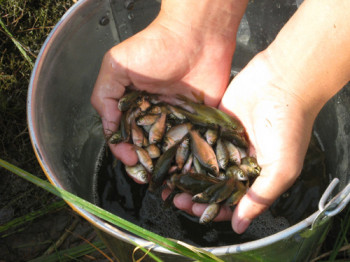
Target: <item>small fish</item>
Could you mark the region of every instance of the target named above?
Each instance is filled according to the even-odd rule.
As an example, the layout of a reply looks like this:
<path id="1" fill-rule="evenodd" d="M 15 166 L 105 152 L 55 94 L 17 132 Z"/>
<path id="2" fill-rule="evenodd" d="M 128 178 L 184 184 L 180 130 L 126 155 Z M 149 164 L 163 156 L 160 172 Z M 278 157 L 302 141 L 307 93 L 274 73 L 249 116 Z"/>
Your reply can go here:
<path id="1" fill-rule="evenodd" d="M 118 105 L 118 109 L 123 112 L 128 110 L 134 105 L 135 105 L 136 100 L 138 99 L 141 93 L 140 91 L 132 91 L 126 94 L 119 100 Z"/>
<path id="2" fill-rule="evenodd" d="M 144 134 L 143 139 L 143 141 L 142 146 L 145 147 L 149 146 L 149 143 L 147 138 Z"/>
<path id="3" fill-rule="evenodd" d="M 159 98 L 158 95 L 154 94 L 150 95 L 149 96 L 149 102 L 151 102 L 151 104 L 156 105 L 162 102 Z"/>
<path id="4" fill-rule="evenodd" d="M 178 148 L 176 154 L 175 159 L 176 163 L 180 170 L 181 169 L 182 169 L 189 155 L 189 138 L 185 138 L 181 143 Z"/>
<path id="5" fill-rule="evenodd" d="M 209 187 L 220 182 L 220 180 L 214 177 L 211 177 L 204 174 L 193 173 L 189 173 L 187 174 L 175 174 L 171 176 L 170 180 L 168 180 L 168 184 L 171 188 L 175 188 L 175 187 L 180 189 L 184 192 L 186 192 L 192 195 L 195 195 L 200 193 L 207 189 Z"/>
<path id="6" fill-rule="evenodd" d="M 256 158 L 252 157 L 246 157 L 242 159 L 240 167 L 248 176 L 248 177 L 255 178 L 259 175 L 260 175 L 261 168 L 258 164 Z"/>
<path id="7" fill-rule="evenodd" d="M 221 139 L 219 139 L 217 140 L 216 149 L 216 157 L 220 168 L 222 169 L 226 169 L 227 166 L 229 161 L 229 154 L 227 149 L 225 145 Z"/>
<path id="8" fill-rule="evenodd" d="M 151 106 L 150 102 L 147 100 L 145 96 L 144 96 L 140 99 L 139 106 L 140 110 L 143 112 L 147 111 L 147 108 L 148 110 Z"/>
<path id="9" fill-rule="evenodd" d="M 220 137 L 221 137 L 232 142 L 234 144 L 245 149 L 248 148 L 248 141 L 247 139 L 244 131 L 240 132 L 237 132 L 239 131 L 233 129 L 231 126 L 223 125 L 222 125 L 220 129 Z"/>
<path id="10" fill-rule="evenodd" d="M 195 156 L 193 159 L 193 165 L 195 172 L 201 174 L 205 174 L 207 173 L 205 169 L 204 169 L 199 161 Z"/>
<path id="11" fill-rule="evenodd" d="M 216 108 L 194 102 L 188 98 L 182 95 L 177 95 L 177 98 L 183 101 L 187 105 L 191 106 L 195 112 L 195 114 L 203 116 L 207 119 L 207 122 L 209 122 L 216 126 L 225 127 L 231 131 L 238 133 L 244 132 L 244 128 L 240 122 L 236 119 L 228 115 L 221 111 Z"/>
<path id="12" fill-rule="evenodd" d="M 179 167 L 175 165 L 176 166 L 171 166 L 168 171 L 169 176 L 170 175 L 178 172 L 179 171 Z"/>
<path id="13" fill-rule="evenodd" d="M 131 123 L 131 135 L 133 143 L 134 144 L 137 146 L 142 147 L 144 142 L 144 134 L 142 129 L 137 125 L 136 124 L 135 119 L 133 119 Z"/>
<path id="14" fill-rule="evenodd" d="M 155 144 L 151 144 L 146 147 L 146 150 L 151 158 L 154 159 L 159 157 L 161 153 L 161 152 L 157 145 Z"/>
<path id="15" fill-rule="evenodd" d="M 163 151 L 165 151 L 182 139 L 183 139 L 184 136 L 187 135 L 192 126 L 190 123 L 186 123 L 184 124 L 180 124 L 171 128 L 170 129 L 168 132 L 166 132 L 164 139 L 163 147 Z"/>
<path id="16" fill-rule="evenodd" d="M 199 220 L 199 223 L 202 224 L 206 224 L 210 222 L 215 219 L 215 218 L 219 213 L 220 209 L 220 205 L 215 203 L 211 203 L 213 204 L 209 204 L 207 208 L 204 211 Z"/>
<path id="17" fill-rule="evenodd" d="M 248 154 L 247 150 L 239 147 L 237 147 L 238 150 L 240 154 L 241 159 L 247 157 L 248 155 Z"/>
<path id="18" fill-rule="evenodd" d="M 248 176 L 242 169 L 237 166 L 231 166 L 226 169 L 226 173 L 225 174 L 226 178 L 230 178 L 232 177 L 240 181 L 246 181 L 248 180 Z"/>
<path id="19" fill-rule="evenodd" d="M 152 125 L 142 125 L 142 127 L 146 133 L 149 133 L 150 129 L 151 129 Z"/>
<path id="20" fill-rule="evenodd" d="M 182 173 L 185 174 L 190 173 L 191 168 L 193 163 L 193 155 L 194 154 L 190 153 L 182 169 Z"/>
<path id="21" fill-rule="evenodd" d="M 193 194 L 192 200 L 193 202 L 200 203 L 207 203 L 205 204 L 209 203 L 210 197 L 207 193 L 203 192 L 199 192 L 201 193 L 198 193 L 194 195 Z"/>
<path id="22" fill-rule="evenodd" d="M 204 135 L 208 144 L 212 146 L 216 143 L 218 136 L 218 130 L 214 129 L 208 129 L 205 133 Z"/>
<path id="23" fill-rule="evenodd" d="M 108 138 L 108 143 L 111 144 L 117 144 L 124 141 L 124 139 L 123 138 L 120 130 L 119 130 L 115 132 Z"/>
<path id="24" fill-rule="evenodd" d="M 221 171 L 220 170 L 219 175 L 217 178 L 221 180 L 223 180 L 227 179 L 225 172 Z"/>
<path id="25" fill-rule="evenodd" d="M 204 115 L 200 115 L 193 113 L 192 113 L 181 108 L 177 109 L 181 112 L 181 114 L 185 115 L 186 119 L 187 119 L 193 124 L 204 127 L 212 129 L 217 129 L 219 126 L 219 122 L 214 122 L 209 119 Z"/>
<path id="26" fill-rule="evenodd" d="M 133 166 L 125 166 L 125 169 L 128 175 L 137 180 L 144 183 L 148 183 L 149 182 L 149 178 L 146 170 L 142 164 L 139 163 Z"/>
<path id="27" fill-rule="evenodd" d="M 136 125 L 145 126 L 152 125 L 158 120 L 159 116 L 159 115 L 146 114 L 146 115 L 141 116 L 138 118 L 137 119 L 136 123 L 138 124 Z"/>
<path id="28" fill-rule="evenodd" d="M 227 149 L 229 156 L 229 161 L 234 164 L 239 166 L 241 163 L 241 152 L 238 147 L 237 147 L 229 141 L 225 140 L 224 143 Z"/>
<path id="29" fill-rule="evenodd" d="M 225 186 L 228 182 L 228 180 L 220 180 L 220 182 L 212 185 L 207 188 L 202 192 L 193 196 L 192 199 L 193 202 L 202 203 L 216 203 L 221 202 L 217 199 L 221 199 L 226 196 L 230 193 L 228 188 L 232 183 L 232 181 L 230 181 L 229 186 Z"/>
<path id="30" fill-rule="evenodd" d="M 142 148 L 135 145 L 134 144 L 134 148 L 137 154 L 139 161 L 146 169 L 149 173 L 152 173 L 154 169 L 153 163 L 151 158 L 146 150 Z"/>
<path id="31" fill-rule="evenodd" d="M 225 181 L 222 181 L 222 186 L 218 187 L 218 189 L 214 192 L 212 194 L 210 198 L 209 203 L 219 203 L 226 199 L 231 195 L 234 188 L 236 179 L 234 178 L 230 178 Z"/>
<path id="32" fill-rule="evenodd" d="M 149 109 L 148 113 L 151 114 L 159 114 L 163 111 L 161 111 L 161 107 L 159 106 L 153 106 Z"/>
<path id="33" fill-rule="evenodd" d="M 166 113 L 161 113 L 160 117 L 157 120 L 152 126 L 149 132 L 149 142 L 150 144 L 159 143 L 162 139 L 165 132 L 166 124 Z"/>
<path id="34" fill-rule="evenodd" d="M 230 206 L 236 205 L 246 193 L 248 187 L 243 184 L 242 182 L 238 181 L 236 181 L 235 187 L 231 195 L 226 199 L 225 204 L 225 205 Z"/>
<path id="35" fill-rule="evenodd" d="M 173 127 L 171 123 L 167 121 L 166 124 L 165 132 L 167 132 Z"/>
<path id="36" fill-rule="evenodd" d="M 177 119 L 182 120 L 186 120 L 186 116 L 182 114 L 180 110 L 178 108 L 171 105 L 167 105 L 167 109 L 169 110 L 171 115 L 172 115 Z"/>
<path id="37" fill-rule="evenodd" d="M 170 148 L 163 154 L 159 157 L 156 163 L 152 177 L 150 181 L 150 185 L 148 189 L 152 192 L 153 191 L 162 185 L 163 181 L 165 181 L 166 178 L 168 174 L 168 171 L 172 163 L 177 150 L 178 145 L 177 144 Z"/>
<path id="38" fill-rule="evenodd" d="M 127 142 L 130 140 L 131 134 L 131 123 L 130 121 L 132 117 L 132 111 L 130 108 L 127 112 L 122 114 L 120 126 L 121 134 L 123 138 L 124 141 Z"/>
<path id="39" fill-rule="evenodd" d="M 199 134 L 197 131 L 193 130 L 190 131 L 191 139 L 191 150 L 194 155 L 199 161 L 202 165 L 204 167 L 216 175 L 220 174 L 219 173 L 219 168 L 214 150 L 212 148 Z"/>

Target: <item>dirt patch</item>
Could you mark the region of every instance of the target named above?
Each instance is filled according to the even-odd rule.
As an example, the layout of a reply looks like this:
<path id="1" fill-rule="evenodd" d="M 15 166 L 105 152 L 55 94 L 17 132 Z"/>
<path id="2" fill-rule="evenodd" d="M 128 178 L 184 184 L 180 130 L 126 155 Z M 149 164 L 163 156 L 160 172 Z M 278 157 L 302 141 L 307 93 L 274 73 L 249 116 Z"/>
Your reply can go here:
<path id="1" fill-rule="evenodd" d="M 35 157 L 28 133 L 26 117 L 26 103 L 29 80 L 32 67 L 43 43 L 53 27 L 74 2 L 69 0 L 58 1 L 18 0 L 1 0 L 0 17 L 8 32 L 0 26 L 0 158 L 9 162 L 41 178 L 46 179 Z M 41 257 L 47 252 L 54 255 L 61 251 L 87 244 L 87 240 L 91 242 L 100 242 L 90 224 L 78 216 L 65 204 L 55 208 L 54 204 L 62 201 L 58 198 L 0 167 L 0 261 L 27 261 Z M 93 260 L 108 261 L 99 251 L 95 251 L 78 259 L 81 261 L 89 261 Z M 27 60 L 13 42 L 18 41 L 27 54 Z M 1 227 L 8 225 L 8 229 L 1 231 Z M 52 210 L 46 210 L 49 205 L 53 205 Z M 11 225 L 16 219 L 19 225 Z M 33 220 L 32 215 L 37 215 Z"/>

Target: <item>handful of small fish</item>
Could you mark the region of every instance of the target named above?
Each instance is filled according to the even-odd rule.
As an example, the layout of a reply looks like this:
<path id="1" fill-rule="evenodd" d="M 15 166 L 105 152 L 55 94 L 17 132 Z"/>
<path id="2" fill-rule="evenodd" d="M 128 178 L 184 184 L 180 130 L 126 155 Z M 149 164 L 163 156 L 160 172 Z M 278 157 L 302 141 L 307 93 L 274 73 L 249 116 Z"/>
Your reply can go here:
<path id="1" fill-rule="evenodd" d="M 122 142 L 132 143 L 138 157 L 139 161 L 135 166 L 124 166 L 128 175 L 144 183 L 149 183 L 149 190 L 154 191 L 165 183 L 173 190 L 165 202 L 171 203 L 176 193 L 186 192 L 192 195 L 194 202 L 209 204 L 198 222 L 203 224 L 212 221 L 219 212 L 221 205 L 235 206 L 246 192 L 249 186 L 260 173 L 261 169 L 258 164 L 256 159 L 247 155 L 248 142 L 243 127 L 238 120 L 215 108 L 194 101 L 181 95 L 174 97 L 165 97 L 160 95 L 150 94 L 143 91 L 127 90 L 126 94 L 119 100 L 118 107 L 122 114 L 119 130 L 111 134 L 108 139 L 108 143 L 115 144 Z"/>

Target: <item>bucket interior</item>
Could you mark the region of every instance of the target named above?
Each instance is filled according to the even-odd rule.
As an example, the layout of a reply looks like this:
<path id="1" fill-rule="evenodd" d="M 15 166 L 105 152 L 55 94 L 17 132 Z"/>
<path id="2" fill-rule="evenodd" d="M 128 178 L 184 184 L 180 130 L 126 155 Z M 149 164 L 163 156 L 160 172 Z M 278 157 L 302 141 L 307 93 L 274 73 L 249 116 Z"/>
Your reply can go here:
<path id="1" fill-rule="evenodd" d="M 264 215 L 256 226 L 238 239 L 233 240 L 230 222 L 220 222 L 210 227 L 198 225 L 196 219 L 173 209 L 160 211 L 165 217 L 159 218 L 159 210 L 163 210 L 160 197 L 147 192 L 146 187 L 131 183 L 128 178 L 122 174 L 120 164 L 114 168 L 111 154 L 106 150 L 99 117 L 90 104 L 90 97 L 104 53 L 116 44 L 124 40 L 147 26 L 157 15 L 160 5 L 159 1 L 151 0 L 135 1 L 133 10 L 128 10 L 125 6 L 125 1 L 81 1 L 66 14 L 45 43 L 39 57 L 32 75 L 28 103 L 28 115 L 30 132 L 38 158 L 51 181 L 87 200 L 101 205 L 105 208 L 114 211 L 120 216 L 163 235 L 165 228 L 173 227 L 165 236 L 186 241 L 201 246 L 223 245 L 239 243 L 261 238 L 287 228 L 298 221 L 289 221 L 280 217 L 275 218 L 270 214 Z M 325 167 L 320 176 L 324 176 L 323 184 L 314 190 L 322 192 L 332 178 L 340 178 L 338 191 L 348 185 L 350 126 L 350 87 L 348 86 L 331 99 L 319 114 L 314 127 L 315 133 L 324 153 L 324 162 Z M 280 29 L 297 8 L 297 1 L 265 1 L 250 1 L 247 11 L 243 19 L 238 33 L 236 50 L 232 70 L 239 71 L 258 52 L 264 49 L 274 38 Z M 200 240 L 186 228 L 195 228 L 195 232 L 201 232 Z M 298 219 L 303 219 L 317 210 L 317 202 L 315 209 L 304 214 Z M 260 230 L 261 234 L 256 234 L 256 227 L 265 227 Z M 149 209 L 142 209 L 145 202 Z M 291 198 L 296 192 L 290 191 Z M 183 223 L 187 224 L 184 229 Z"/>

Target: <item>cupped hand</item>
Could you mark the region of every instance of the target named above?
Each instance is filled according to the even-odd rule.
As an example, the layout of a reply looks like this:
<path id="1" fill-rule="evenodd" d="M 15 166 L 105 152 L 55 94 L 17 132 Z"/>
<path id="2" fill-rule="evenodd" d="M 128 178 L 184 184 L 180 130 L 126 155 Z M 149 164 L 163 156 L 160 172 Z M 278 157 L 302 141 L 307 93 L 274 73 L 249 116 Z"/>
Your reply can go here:
<path id="1" fill-rule="evenodd" d="M 229 86 L 219 106 L 220 109 L 239 118 L 245 128 L 251 144 L 250 155 L 255 155 L 262 169 L 261 173 L 235 208 L 233 215 L 229 208 L 224 206 L 215 220 L 232 220 L 232 227 L 238 233 L 244 232 L 251 222 L 255 218 L 264 211 L 285 191 L 291 186 L 301 172 L 303 162 L 310 139 L 313 123 L 317 113 L 309 109 L 302 96 L 291 91 L 296 89 L 284 81 L 284 76 L 279 74 L 269 60 L 266 52 L 258 55 L 236 76 Z M 190 195 L 182 193 L 176 196 L 173 203 L 180 209 L 184 210 L 193 215 L 200 216 L 207 205 L 192 202 Z M 164 192 L 165 197 L 168 192 Z"/>
<path id="2" fill-rule="evenodd" d="M 175 94 L 182 94 L 193 98 L 193 93 L 204 94 L 204 102 L 209 105 L 217 106 L 228 84 L 231 64 L 235 43 L 221 36 L 215 37 L 202 32 L 195 33 L 195 29 L 191 30 L 190 35 L 181 25 L 174 22 L 169 23 L 166 19 L 158 18 L 144 30 L 109 50 L 104 57 L 102 64 L 91 98 L 92 104 L 102 118 L 103 127 L 106 134 L 118 129 L 121 113 L 118 109 L 118 101 L 123 95 L 127 86 L 153 93 L 170 95 Z M 127 165 L 134 165 L 137 161 L 137 157 L 130 144 L 122 143 L 117 145 L 110 145 L 111 150 L 115 156 Z"/>

